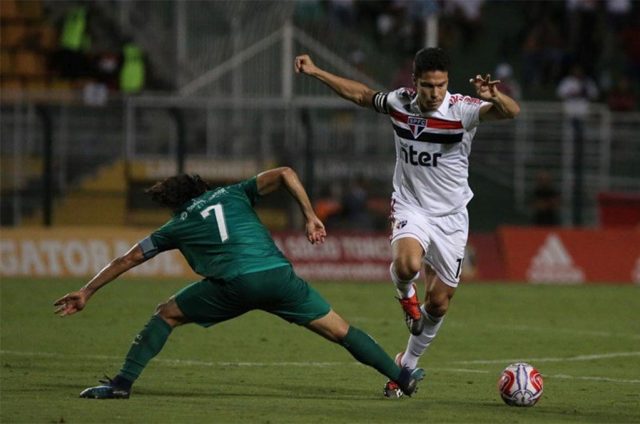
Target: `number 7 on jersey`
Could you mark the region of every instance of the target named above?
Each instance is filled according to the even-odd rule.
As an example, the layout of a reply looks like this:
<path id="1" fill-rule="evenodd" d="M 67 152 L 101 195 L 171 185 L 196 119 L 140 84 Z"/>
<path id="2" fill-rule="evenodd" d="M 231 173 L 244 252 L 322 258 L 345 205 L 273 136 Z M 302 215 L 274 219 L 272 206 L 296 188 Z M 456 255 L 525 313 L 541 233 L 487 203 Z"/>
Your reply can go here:
<path id="1" fill-rule="evenodd" d="M 225 242 L 229 238 L 226 224 L 224 216 L 222 204 L 215 204 L 204 209 L 201 213 L 202 217 L 206 219 L 210 214 L 210 210 L 214 210 L 216 221 L 218 226 L 218 230 L 220 235 L 221 242 Z"/>

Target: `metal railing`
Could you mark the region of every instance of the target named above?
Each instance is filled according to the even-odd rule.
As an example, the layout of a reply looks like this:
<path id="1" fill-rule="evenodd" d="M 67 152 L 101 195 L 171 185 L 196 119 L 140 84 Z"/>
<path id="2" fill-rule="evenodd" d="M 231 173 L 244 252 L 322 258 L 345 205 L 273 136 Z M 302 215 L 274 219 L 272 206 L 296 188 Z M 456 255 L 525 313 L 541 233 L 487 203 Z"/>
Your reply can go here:
<path id="1" fill-rule="evenodd" d="M 336 97 L 293 97 L 290 102 L 277 98 L 186 98 L 178 96 L 142 96 L 115 101 L 105 108 L 58 104 L 48 106 L 53 128 L 53 178 L 56 196 L 60 198 L 82 182 L 92 178 L 102 166 L 123 159 L 132 163 L 152 160 L 174 164 L 180 147 L 188 163 L 211 163 L 222 171 L 210 170 L 217 177 L 230 170 L 221 166 L 225 163 L 241 165 L 251 162 L 254 166 L 242 168 L 244 173 L 275 164 L 294 165 L 317 193 L 326 185 L 334 183 L 345 184 L 352 178 L 363 177 L 368 181 L 373 195 L 385 196 L 390 192 L 395 153 L 392 131 L 386 117 L 354 106 Z M 586 123 L 581 155 L 583 191 L 580 206 L 573 203 L 575 189 L 574 144 L 559 103 L 525 103 L 520 117 L 513 121 L 481 124 L 474 141 L 470 163 L 472 174 L 492 182 L 494 186 L 513 195 L 512 209 L 526 214 L 536 173 L 541 169 L 550 172 L 562 196 L 563 224 L 571 225 L 575 207 L 580 208 L 585 226 L 598 225 L 597 193 L 609 191 L 640 192 L 640 113 L 612 113 L 602 105 L 594 105 Z M 33 103 L 26 102 L 2 106 L 2 138 L 3 222 L 17 224 L 40 207 L 36 199 L 42 196 L 43 150 L 42 123 Z M 164 167 L 164 172 L 176 171 L 177 167 Z M 477 196 L 474 202 L 482 202 L 482 196 Z"/>

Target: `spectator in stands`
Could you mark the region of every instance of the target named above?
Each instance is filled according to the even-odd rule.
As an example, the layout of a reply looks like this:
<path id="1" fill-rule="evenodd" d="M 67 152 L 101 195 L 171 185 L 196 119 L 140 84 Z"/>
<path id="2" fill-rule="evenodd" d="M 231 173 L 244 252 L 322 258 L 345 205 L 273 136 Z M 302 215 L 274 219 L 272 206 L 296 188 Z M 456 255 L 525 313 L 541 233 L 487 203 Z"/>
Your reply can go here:
<path id="1" fill-rule="evenodd" d="M 566 25 L 569 30 L 569 41 L 570 51 L 575 61 L 581 65 L 588 74 L 593 74 L 601 49 L 599 25 L 599 20 L 601 17 L 598 7 L 599 5 L 597 0 L 566 0 L 567 13 L 566 20 Z"/>
<path id="2" fill-rule="evenodd" d="M 535 185 L 533 191 L 532 206 L 533 212 L 532 221 L 533 225 L 540 226 L 556 226 L 560 224 L 559 214 L 560 202 L 560 195 L 554 186 L 551 174 L 545 171 L 541 171 L 536 174 Z"/>
<path id="3" fill-rule="evenodd" d="M 557 96 L 564 101 L 564 113 L 568 118 L 581 120 L 585 118 L 588 112 L 590 102 L 598 99 L 599 91 L 594 81 L 586 75 L 581 65 L 574 63 L 569 74 L 561 80 L 557 88 Z"/>
<path id="4" fill-rule="evenodd" d="M 636 93 L 634 91 L 630 79 L 625 75 L 623 75 L 614 80 L 613 88 L 608 92 L 607 103 L 611 111 L 632 111 L 636 109 L 637 103 Z"/>
<path id="5" fill-rule="evenodd" d="M 634 77 L 635 85 L 640 84 L 640 6 L 636 4 L 634 16 L 630 20 L 628 25 L 619 34 L 621 46 L 626 56 L 626 72 L 629 76 Z"/>
<path id="6" fill-rule="evenodd" d="M 320 191 L 320 195 L 318 199 L 314 204 L 314 208 L 319 219 L 329 228 L 335 227 L 339 225 L 340 216 L 342 212 L 341 195 L 341 186 L 335 182 L 323 187 Z"/>
<path id="7" fill-rule="evenodd" d="M 388 4 L 376 17 L 375 23 L 376 33 L 378 44 L 386 48 L 393 48 L 396 44 L 396 35 L 395 30 L 398 25 L 396 18 L 390 6 Z"/>
<path id="8" fill-rule="evenodd" d="M 632 4 L 631 0 L 606 0 L 606 5 L 607 19 L 610 31 L 619 31 L 627 26 L 632 10 Z"/>
<path id="9" fill-rule="evenodd" d="M 87 6 L 80 4 L 69 9 L 64 18 L 59 41 L 59 49 L 54 54 L 52 58 L 52 67 L 64 78 L 75 79 L 88 76 L 91 72 L 88 58 L 86 52 L 90 44 L 87 25 L 88 15 Z"/>
<path id="10" fill-rule="evenodd" d="M 118 81 L 120 69 L 122 65 L 122 59 L 118 53 L 106 51 L 100 53 L 96 56 L 95 65 L 97 80 L 104 84 L 105 84 L 108 89 L 113 91 L 118 89 Z"/>
<path id="11" fill-rule="evenodd" d="M 126 94 L 132 94 L 140 92 L 144 88 L 146 72 L 144 59 L 142 50 L 134 42 L 130 41 L 123 46 L 123 63 L 120 72 L 120 90 Z"/>
<path id="12" fill-rule="evenodd" d="M 365 181 L 363 177 L 359 176 L 351 180 L 349 187 L 342 201 L 342 213 L 345 224 L 348 228 L 354 228 L 364 230 L 371 230 L 373 225 L 373 221 L 367 205 L 368 197 L 368 193 Z"/>
<path id="13" fill-rule="evenodd" d="M 462 33 L 463 41 L 462 47 L 465 48 L 474 43 L 477 34 L 482 26 L 482 7 L 485 0 L 449 0 L 443 3 L 443 14 L 454 16 L 458 23 L 458 27 Z"/>
<path id="14" fill-rule="evenodd" d="M 426 40 L 427 25 L 429 25 L 429 17 L 438 15 L 440 10 L 440 6 L 436 0 L 393 0 L 395 8 L 398 12 L 399 17 L 402 21 L 399 30 L 399 52 L 409 55 L 426 45 L 432 40 Z M 391 85 L 395 87 L 399 85 Z"/>
<path id="15" fill-rule="evenodd" d="M 338 23 L 348 28 L 354 24 L 356 20 L 356 14 L 354 4 L 354 0 L 326 0 L 326 5 L 329 18 L 332 24 Z"/>
<path id="16" fill-rule="evenodd" d="M 522 49 L 523 71 L 523 77 L 522 81 L 524 86 L 525 95 L 529 96 L 540 88 L 551 84 L 555 84 L 560 76 L 563 63 L 567 54 L 565 42 L 556 23 L 548 16 L 543 16 L 540 20 L 533 25 L 526 34 Z"/>
<path id="17" fill-rule="evenodd" d="M 605 2 L 606 16 L 606 25 L 603 25 L 602 44 L 603 50 L 600 56 L 601 63 L 611 64 L 616 62 L 616 57 L 618 53 L 622 53 L 618 44 L 619 35 L 628 27 L 632 9 L 631 0 L 608 0 Z"/>

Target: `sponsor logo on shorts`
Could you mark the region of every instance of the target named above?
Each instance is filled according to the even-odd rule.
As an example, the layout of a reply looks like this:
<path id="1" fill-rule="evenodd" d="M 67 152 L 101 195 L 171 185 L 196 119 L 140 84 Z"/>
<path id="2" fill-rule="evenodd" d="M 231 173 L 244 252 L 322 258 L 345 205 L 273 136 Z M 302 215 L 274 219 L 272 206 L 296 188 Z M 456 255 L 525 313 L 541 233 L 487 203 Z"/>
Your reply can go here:
<path id="1" fill-rule="evenodd" d="M 394 228 L 397 230 L 401 229 L 407 225 L 407 220 L 399 220 L 401 221 L 396 221 Z"/>

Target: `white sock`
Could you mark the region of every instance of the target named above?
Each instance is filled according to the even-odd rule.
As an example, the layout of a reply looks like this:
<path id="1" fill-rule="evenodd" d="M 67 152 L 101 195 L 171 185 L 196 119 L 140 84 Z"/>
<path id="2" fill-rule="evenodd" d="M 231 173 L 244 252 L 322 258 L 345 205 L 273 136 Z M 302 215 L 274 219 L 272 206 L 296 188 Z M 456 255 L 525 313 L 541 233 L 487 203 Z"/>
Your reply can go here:
<path id="1" fill-rule="evenodd" d="M 427 313 L 423 305 L 421 309 L 426 318 L 424 328 L 421 334 L 417 336 L 413 335 L 410 336 L 405 352 L 402 358 L 401 364 L 412 369 L 417 367 L 418 360 L 432 342 L 442 324 L 444 317 L 435 317 Z"/>
<path id="2" fill-rule="evenodd" d="M 390 266 L 390 275 L 398 293 L 401 298 L 407 298 L 413 296 L 415 293 L 414 285 L 412 284 L 419 276 L 419 272 L 417 273 L 408 281 L 402 280 L 398 277 L 395 271 L 393 262 Z"/>

